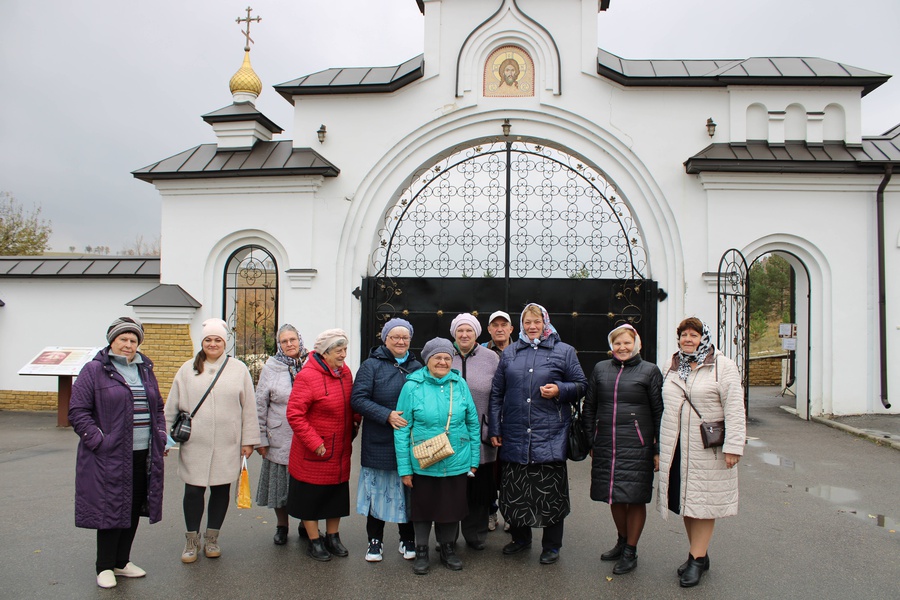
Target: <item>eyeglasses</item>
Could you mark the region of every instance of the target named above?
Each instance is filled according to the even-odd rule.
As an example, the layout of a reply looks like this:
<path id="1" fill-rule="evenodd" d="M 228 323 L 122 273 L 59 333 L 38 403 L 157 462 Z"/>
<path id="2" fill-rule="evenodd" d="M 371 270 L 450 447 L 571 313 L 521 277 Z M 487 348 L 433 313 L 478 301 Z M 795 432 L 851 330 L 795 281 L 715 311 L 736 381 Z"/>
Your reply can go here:
<path id="1" fill-rule="evenodd" d="M 452 363 L 452 357 L 448 357 L 444 358 L 445 357 L 434 356 L 436 357 L 433 357 L 434 362 L 439 363 Z"/>
<path id="2" fill-rule="evenodd" d="M 400 336 L 394 336 L 392 335 L 387 338 L 394 342 L 401 342 L 408 343 L 412 340 L 411 339 L 410 337 Z"/>

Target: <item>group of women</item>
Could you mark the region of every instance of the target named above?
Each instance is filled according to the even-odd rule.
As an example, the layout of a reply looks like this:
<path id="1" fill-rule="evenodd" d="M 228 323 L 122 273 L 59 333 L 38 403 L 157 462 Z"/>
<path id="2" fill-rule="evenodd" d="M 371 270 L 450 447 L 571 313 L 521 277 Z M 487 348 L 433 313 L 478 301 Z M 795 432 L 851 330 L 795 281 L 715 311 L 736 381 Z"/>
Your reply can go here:
<path id="1" fill-rule="evenodd" d="M 218 539 L 228 506 L 230 486 L 255 447 L 263 459 L 256 499 L 259 505 L 274 508 L 277 521 L 274 544 L 287 543 L 290 515 L 298 519 L 309 557 L 322 562 L 350 554 L 339 538 L 340 518 L 350 515 L 350 458 L 353 441 L 362 423 L 361 458 L 355 510 L 366 518 L 367 562 L 382 562 L 386 521 L 398 524 L 398 551 L 419 575 L 430 571 L 429 538 L 433 527 L 441 564 L 454 571 L 464 568 L 456 547 L 460 530 L 469 549 L 483 551 L 495 502 L 508 524 L 511 540 L 503 548 L 503 555 L 520 554 L 532 545 L 532 528 L 543 528 L 539 563 L 549 565 L 559 561 L 565 517 L 570 513 L 567 455 L 573 408 L 584 398 L 582 430 L 592 449 L 590 498 L 609 504 L 618 540 L 600 559 L 615 562 L 613 573 L 624 574 L 637 568 L 637 548 L 653 493 L 654 472 L 659 470 L 658 507 L 665 518 L 670 511 L 683 517 L 689 545 L 689 558 L 677 570 L 681 587 L 697 585 L 710 564 L 707 552 L 716 519 L 737 514 L 737 469 L 745 439 L 743 395 L 736 365 L 711 345 L 708 327 L 697 318 L 686 318 L 677 328 L 678 349 L 663 375 L 655 365 L 640 360 L 641 338 L 631 325 L 618 326 L 608 335 L 612 360 L 599 362 L 586 379 L 572 346 L 562 342 L 542 305 L 528 304 L 521 314 L 519 337 L 499 353 L 476 342 L 483 329 L 474 314 L 462 313 L 451 322 L 452 341 L 437 337 L 423 345 L 420 363 L 410 350 L 414 329 L 407 320 L 396 318 L 385 323 L 379 345 L 360 366 L 355 382 L 346 361 L 349 338 L 340 328 L 321 332 L 310 354 L 296 328 L 286 324 L 277 331 L 278 352 L 263 367 L 255 392 L 247 367 L 226 355 L 227 325 L 220 319 L 205 320 L 200 352 L 178 370 L 164 406 L 149 358 L 137 351 L 144 334 L 140 321 L 125 316 L 115 320 L 107 330 L 108 345 L 85 367 L 74 384 L 69 417 L 80 439 L 76 473 L 76 526 L 97 529 L 97 584 L 104 588 L 116 586 L 116 577 L 142 577 L 146 573 L 129 559 L 140 516 L 161 519 L 163 460 L 173 443 L 167 433 L 181 412 L 192 414 L 190 439 L 179 446 L 178 472 L 184 482 L 185 564 L 222 555 Z M 700 422 L 725 421 L 724 446 L 705 448 L 700 433 Z M 205 508 L 207 529 L 199 534 Z"/>

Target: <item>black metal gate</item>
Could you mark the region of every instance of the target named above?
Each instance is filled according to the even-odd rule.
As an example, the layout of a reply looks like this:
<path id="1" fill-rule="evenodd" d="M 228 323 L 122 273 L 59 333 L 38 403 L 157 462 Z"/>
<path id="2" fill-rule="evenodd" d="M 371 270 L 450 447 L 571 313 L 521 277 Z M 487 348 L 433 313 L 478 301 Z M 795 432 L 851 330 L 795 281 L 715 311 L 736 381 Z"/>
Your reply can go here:
<path id="1" fill-rule="evenodd" d="M 737 364 L 741 377 L 744 394 L 745 412 L 748 408 L 749 387 L 749 271 L 746 260 L 738 249 L 729 249 L 723 255 L 720 261 L 717 273 L 718 315 L 718 324 L 717 347 Z"/>
<path id="2" fill-rule="evenodd" d="M 415 328 L 414 349 L 434 336 L 449 337 L 449 323 L 460 311 L 480 314 L 484 326 L 491 311 L 506 310 L 516 320 L 527 301 L 545 305 L 562 339 L 576 347 L 586 371 L 606 355 L 608 331 L 625 321 L 635 325 L 645 342 L 644 358 L 655 361 L 657 285 L 645 277 L 646 256 L 639 230 L 629 208 L 603 174 L 580 159 L 545 144 L 504 138 L 452 151 L 447 157 L 413 177 L 394 205 L 388 209 L 372 261 L 372 275 L 364 280 L 361 356 L 366 357 L 369 346 L 377 344 L 382 323 L 396 315 L 409 319 Z M 485 331 L 479 341 L 490 339 Z"/>

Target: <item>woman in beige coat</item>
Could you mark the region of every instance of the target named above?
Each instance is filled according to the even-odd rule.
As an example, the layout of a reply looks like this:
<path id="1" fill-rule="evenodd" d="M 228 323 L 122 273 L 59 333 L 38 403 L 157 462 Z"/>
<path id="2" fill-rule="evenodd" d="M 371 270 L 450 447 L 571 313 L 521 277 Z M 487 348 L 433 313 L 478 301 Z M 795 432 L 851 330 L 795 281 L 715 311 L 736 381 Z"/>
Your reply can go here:
<path id="1" fill-rule="evenodd" d="M 222 319 L 208 319 L 203 323 L 202 346 L 194 359 L 185 363 L 176 374 L 165 407 L 167 429 L 171 427 L 180 411 L 192 412 L 221 369 L 221 375 L 192 419 L 190 440 L 180 444 L 178 455 L 178 472 L 185 485 L 183 505 L 186 528 L 186 543 L 181 560 L 187 564 L 196 561 L 200 548 L 199 530 L 204 510 L 204 498 L 207 486 L 211 489 L 207 511 L 207 528 L 204 538 L 204 553 L 207 558 L 216 558 L 222 554 L 218 544 L 218 534 L 225 517 L 230 499 L 230 486 L 239 476 L 242 456 L 249 457 L 260 440 L 253 384 L 248 369 L 241 361 L 227 357 L 225 350 L 227 327 Z"/>
<path id="2" fill-rule="evenodd" d="M 690 547 L 689 559 L 677 569 L 682 587 L 692 587 L 699 583 L 702 573 L 709 569 L 708 549 L 716 519 L 736 515 L 738 510 L 738 472 L 735 468 L 743 453 L 746 434 L 745 411 L 740 376 L 736 364 L 711 345 L 709 330 L 705 323 L 694 317 L 681 321 L 677 329 L 679 351 L 674 354 L 664 379 L 663 392 L 664 410 L 659 434 L 660 450 L 658 506 L 665 519 L 669 511 L 682 515 Z M 725 442 L 722 448 L 704 448 L 700 434 L 701 419 L 708 422 L 725 419 Z"/>

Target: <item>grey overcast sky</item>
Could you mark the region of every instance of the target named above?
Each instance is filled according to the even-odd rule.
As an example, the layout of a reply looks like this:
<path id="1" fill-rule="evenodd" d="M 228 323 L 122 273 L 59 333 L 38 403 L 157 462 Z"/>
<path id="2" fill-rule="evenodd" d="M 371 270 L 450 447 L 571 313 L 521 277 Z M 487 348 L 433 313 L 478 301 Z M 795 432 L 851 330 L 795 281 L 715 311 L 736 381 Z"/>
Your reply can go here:
<path id="1" fill-rule="evenodd" d="M 106 245 L 114 253 L 132 244 L 138 235 L 149 241 L 159 236 L 160 202 L 154 186 L 134 179 L 129 172 L 197 145 L 215 141 L 214 132 L 199 116 L 232 103 L 227 82 L 241 64 L 244 42 L 235 18 L 243 16 L 248 0 L 0 0 L 0 190 L 14 194 L 28 209 L 39 205 L 53 226 L 52 248 L 64 252 L 69 246 Z M 599 46 L 624 58 L 701 58 L 734 59 L 761 56 L 816 56 L 887 74 L 900 75 L 900 0 L 679 0 L 612 0 L 609 12 L 599 14 Z M 253 25 L 252 64 L 265 86 L 256 107 L 286 130 L 279 139 L 292 139 L 292 107 L 270 87 L 331 66 L 393 66 L 423 52 L 423 19 L 414 0 L 249 0 L 261 23 Z M 863 98 L 863 134 L 877 136 L 900 122 L 900 76 Z M 558 0 L 520 0 L 524 11 L 534 2 Z M 500 0 L 482 0 L 498 6 Z"/>

